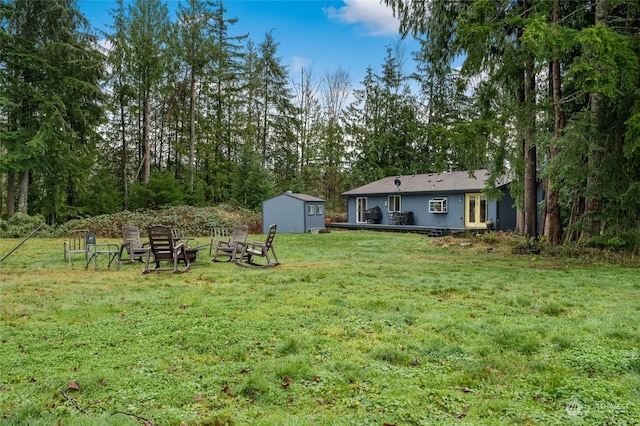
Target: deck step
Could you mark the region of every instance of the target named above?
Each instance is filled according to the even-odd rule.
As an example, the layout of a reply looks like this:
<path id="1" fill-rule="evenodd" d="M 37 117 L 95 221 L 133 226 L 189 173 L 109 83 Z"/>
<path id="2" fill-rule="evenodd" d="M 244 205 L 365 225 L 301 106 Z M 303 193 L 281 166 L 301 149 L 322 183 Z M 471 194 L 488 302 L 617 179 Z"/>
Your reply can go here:
<path id="1" fill-rule="evenodd" d="M 440 237 L 446 234 L 447 233 L 446 230 L 442 229 L 433 229 L 429 231 L 428 236 L 431 237 Z"/>

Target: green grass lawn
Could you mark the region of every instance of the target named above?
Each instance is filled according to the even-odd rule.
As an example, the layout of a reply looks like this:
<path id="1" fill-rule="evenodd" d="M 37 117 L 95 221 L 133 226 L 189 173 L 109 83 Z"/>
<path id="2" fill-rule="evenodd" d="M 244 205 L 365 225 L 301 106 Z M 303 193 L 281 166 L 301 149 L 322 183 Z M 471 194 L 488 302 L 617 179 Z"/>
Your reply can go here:
<path id="1" fill-rule="evenodd" d="M 186 274 L 159 273 L 143 275 L 141 263 L 123 265 L 121 271 L 107 269 L 102 258 L 98 271 L 86 270 L 77 255 L 74 266 L 63 261 L 63 239 L 31 239 L 0 264 L 0 424 L 7 425 L 220 425 L 280 425 L 581 424 L 637 424 L 640 417 L 640 276 L 638 269 L 582 260 L 511 254 L 508 246 L 489 247 L 478 241 L 466 248 L 457 239 L 431 239 L 420 235 L 355 231 L 333 232 L 329 234 L 278 234 L 274 243 L 282 266 L 258 271 L 210 261 L 204 251 Z M 0 257 L 10 251 L 20 240 L 0 240 Z"/>

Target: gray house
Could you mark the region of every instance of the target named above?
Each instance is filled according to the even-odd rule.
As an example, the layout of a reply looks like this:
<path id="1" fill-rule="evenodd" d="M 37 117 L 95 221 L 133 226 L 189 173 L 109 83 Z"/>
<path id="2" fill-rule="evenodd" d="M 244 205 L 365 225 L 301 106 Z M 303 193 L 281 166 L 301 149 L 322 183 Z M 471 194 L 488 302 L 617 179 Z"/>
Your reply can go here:
<path id="1" fill-rule="evenodd" d="M 263 201 L 262 212 L 263 233 L 268 233 L 270 224 L 277 224 L 277 233 L 304 233 L 313 229 L 324 228 L 325 224 L 325 201 L 319 198 L 304 194 L 294 193 L 289 191 Z"/>
<path id="2" fill-rule="evenodd" d="M 503 194 L 502 199 L 498 201 L 488 199 L 483 192 L 488 175 L 487 170 L 475 170 L 472 178 L 467 171 L 387 177 L 343 193 L 347 200 L 347 223 L 352 224 L 376 224 L 392 226 L 401 226 L 452 231 L 477 230 L 491 228 L 498 230 L 514 230 L 516 222 L 516 210 L 513 199 L 508 190 L 508 181 L 498 182 L 496 186 Z"/>

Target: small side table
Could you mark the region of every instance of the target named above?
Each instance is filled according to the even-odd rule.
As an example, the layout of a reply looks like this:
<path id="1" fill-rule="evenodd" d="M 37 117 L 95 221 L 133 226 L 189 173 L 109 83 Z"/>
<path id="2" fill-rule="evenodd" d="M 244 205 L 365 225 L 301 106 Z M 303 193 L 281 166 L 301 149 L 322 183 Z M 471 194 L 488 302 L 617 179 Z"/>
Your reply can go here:
<path id="1" fill-rule="evenodd" d="M 88 253 L 87 256 L 87 261 L 85 269 L 88 269 L 89 264 L 93 261 L 95 270 L 97 270 L 97 259 L 99 255 L 107 255 L 108 263 L 108 267 L 109 269 L 114 261 L 115 261 L 117 265 L 117 269 L 120 270 L 120 247 L 116 244 L 92 244 L 87 246 Z"/>

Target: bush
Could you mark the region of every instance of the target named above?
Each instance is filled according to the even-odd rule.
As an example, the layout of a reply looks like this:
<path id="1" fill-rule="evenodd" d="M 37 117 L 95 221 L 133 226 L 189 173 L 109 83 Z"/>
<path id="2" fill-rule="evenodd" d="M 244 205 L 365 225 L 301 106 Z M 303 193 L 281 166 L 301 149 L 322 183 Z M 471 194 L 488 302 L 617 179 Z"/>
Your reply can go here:
<path id="1" fill-rule="evenodd" d="M 6 221 L 0 220 L 0 238 L 19 238 L 27 236 L 45 222 L 43 217 L 39 215 L 31 216 L 18 212 L 11 217 Z M 47 236 L 51 231 L 49 227 L 45 225 L 39 232 L 39 236 Z"/>
<path id="2" fill-rule="evenodd" d="M 636 231 L 630 231 L 614 236 L 610 235 L 593 236 L 587 243 L 587 246 L 616 251 L 636 251 L 640 246 L 640 234 Z"/>
<path id="3" fill-rule="evenodd" d="M 72 229 L 87 229 L 94 232 L 100 237 L 117 238 L 121 236 L 121 230 L 123 226 L 128 225 L 138 226 L 142 231 L 152 224 L 161 224 L 181 229 L 188 236 L 209 236 L 211 227 L 218 226 L 231 228 L 236 225 L 243 224 L 248 225 L 251 233 L 261 233 L 261 214 L 249 210 L 229 207 L 226 203 L 211 207 L 171 206 L 151 210 L 125 211 L 114 214 L 103 215 L 80 219 L 75 219 L 65 223 L 56 228 L 55 234 L 59 236 L 66 236 Z"/>

